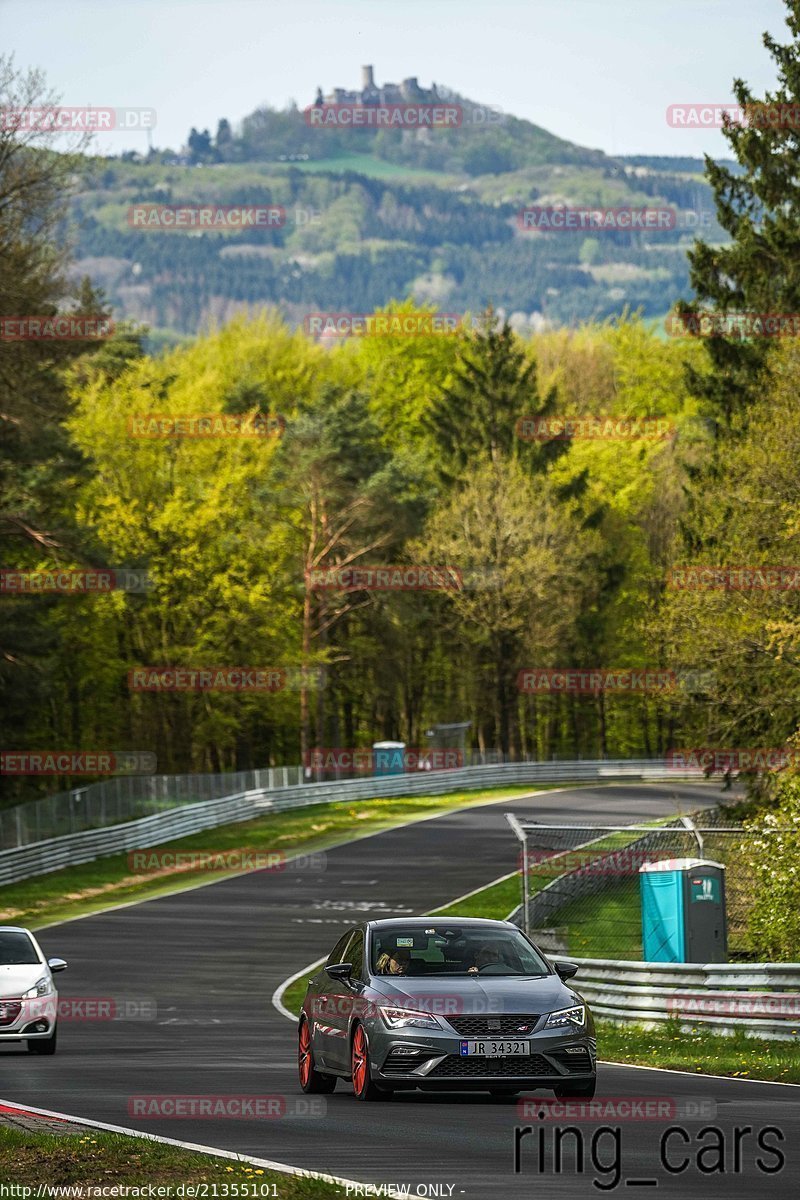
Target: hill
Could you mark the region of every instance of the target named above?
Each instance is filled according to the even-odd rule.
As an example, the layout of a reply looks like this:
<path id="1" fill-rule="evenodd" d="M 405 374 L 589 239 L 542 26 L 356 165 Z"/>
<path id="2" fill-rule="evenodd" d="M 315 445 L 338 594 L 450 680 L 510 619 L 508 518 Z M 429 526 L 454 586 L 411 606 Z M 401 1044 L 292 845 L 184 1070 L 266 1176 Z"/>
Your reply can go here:
<path id="1" fill-rule="evenodd" d="M 72 207 L 77 274 L 87 273 L 106 290 L 117 316 L 149 323 L 156 339 L 190 335 L 247 307 L 278 306 L 293 324 L 315 311 L 363 312 L 408 296 L 451 312 L 477 311 L 489 301 L 510 314 L 521 330 L 606 318 L 632 307 L 655 319 L 663 316 L 678 296 L 689 294 L 685 252 L 699 228 L 708 241 L 720 239 L 699 160 L 614 157 L 561 140 L 530 122 L 505 115 L 441 88 L 425 92 L 408 79 L 423 105 L 431 95 L 461 110 L 458 127 L 412 130 L 310 127 L 308 115 L 295 106 L 281 112 L 259 108 L 234 131 L 223 117 L 214 136 L 192 129 L 185 150 L 87 160 L 84 184 Z M 590 229 L 550 232 L 521 227 L 520 210 L 534 205 L 674 209 L 674 227 L 663 229 Z M 131 215 L 135 206 L 278 207 L 285 211 L 281 223 L 240 229 L 142 227 Z M 363 93 L 335 89 L 322 104 L 360 103 Z"/>

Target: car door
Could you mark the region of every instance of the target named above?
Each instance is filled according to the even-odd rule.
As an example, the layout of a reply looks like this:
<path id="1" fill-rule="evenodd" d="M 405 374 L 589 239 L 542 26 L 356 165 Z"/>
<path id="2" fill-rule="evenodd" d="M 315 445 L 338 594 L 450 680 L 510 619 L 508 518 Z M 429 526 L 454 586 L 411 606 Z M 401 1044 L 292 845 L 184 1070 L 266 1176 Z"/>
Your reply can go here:
<path id="1" fill-rule="evenodd" d="M 348 1007 L 348 1000 L 344 993 L 349 991 L 339 981 L 331 979 L 323 966 L 316 977 L 317 986 L 312 1006 L 314 1051 L 321 1066 L 339 1067 L 343 1060 L 341 1045 L 342 1040 L 346 1041 L 346 1023 L 342 1024 L 342 1006 Z M 351 928 L 339 939 L 324 966 L 350 961 L 345 954 L 355 931 Z"/>
<path id="2" fill-rule="evenodd" d="M 359 1011 L 359 1002 L 364 985 L 364 930 L 356 927 L 350 934 L 340 960 L 352 964 L 351 981 L 329 979 L 327 988 L 326 1025 L 328 1032 L 327 1050 L 329 1064 L 340 1070 L 348 1071 L 350 1067 L 349 1031 L 352 1016 Z"/>

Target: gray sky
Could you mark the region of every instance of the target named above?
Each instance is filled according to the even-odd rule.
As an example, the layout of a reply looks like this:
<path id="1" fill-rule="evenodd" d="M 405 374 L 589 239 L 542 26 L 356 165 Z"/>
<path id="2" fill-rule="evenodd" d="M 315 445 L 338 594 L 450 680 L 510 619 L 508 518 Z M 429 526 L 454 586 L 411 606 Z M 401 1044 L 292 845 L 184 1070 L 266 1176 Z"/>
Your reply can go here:
<path id="1" fill-rule="evenodd" d="M 235 123 L 261 104 L 283 107 L 291 97 L 302 107 L 313 100 L 316 87 L 359 86 L 361 64 L 373 63 L 378 83 L 416 75 L 423 87 L 436 80 L 473 99 L 528 119 L 571 141 L 617 154 L 726 154 L 728 149 L 719 131 L 670 129 L 664 112 L 670 103 L 730 101 L 732 78 L 742 76 L 758 95 L 775 84 L 773 63 L 760 41 L 764 29 L 788 41 L 783 0 L 497 0 L 206 0 L 0 0 L 0 48 L 14 51 L 19 66 L 40 66 L 65 105 L 128 106 L 157 109 L 154 145 L 180 147 L 192 125 L 214 129 L 221 115 Z M 119 132 L 98 147 L 114 153 L 124 149 L 146 149 L 146 135 Z"/>

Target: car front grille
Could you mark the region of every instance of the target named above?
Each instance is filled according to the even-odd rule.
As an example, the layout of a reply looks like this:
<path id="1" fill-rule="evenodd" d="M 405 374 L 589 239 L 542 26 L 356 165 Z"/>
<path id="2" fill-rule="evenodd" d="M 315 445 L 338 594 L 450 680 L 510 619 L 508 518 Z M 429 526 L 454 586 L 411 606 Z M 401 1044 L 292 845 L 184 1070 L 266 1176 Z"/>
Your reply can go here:
<path id="1" fill-rule="evenodd" d="M 445 1078 L 507 1077 L 559 1076 L 559 1072 L 542 1055 L 522 1055 L 492 1058 L 466 1056 L 448 1055 L 424 1077 L 428 1079 Z"/>
<path id="2" fill-rule="evenodd" d="M 473 1038 L 516 1038 L 531 1033 L 540 1020 L 540 1014 L 506 1014 L 489 1014 L 446 1016 L 447 1021 L 462 1037 Z"/>
<path id="3" fill-rule="evenodd" d="M 22 1006 L 21 1000 L 0 1000 L 0 1026 L 9 1025 L 15 1021 L 21 1012 Z"/>

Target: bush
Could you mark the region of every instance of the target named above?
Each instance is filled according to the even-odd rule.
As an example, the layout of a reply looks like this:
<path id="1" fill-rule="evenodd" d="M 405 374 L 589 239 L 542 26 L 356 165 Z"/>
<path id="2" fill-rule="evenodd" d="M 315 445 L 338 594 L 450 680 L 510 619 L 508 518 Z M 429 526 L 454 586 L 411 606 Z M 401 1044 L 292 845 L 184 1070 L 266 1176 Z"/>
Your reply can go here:
<path id="1" fill-rule="evenodd" d="M 793 776 L 783 779 L 778 788 L 775 808 L 761 813 L 757 819 L 746 824 L 746 828 L 755 830 L 753 839 L 746 843 L 747 861 L 755 876 L 756 890 L 749 920 L 749 930 L 752 943 L 764 958 L 780 961 L 796 961 L 800 959 L 800 777 Z M 788 826 L 798 827 L 790 832 L 765 832 L 771 830 L 783 829 Z"/>

